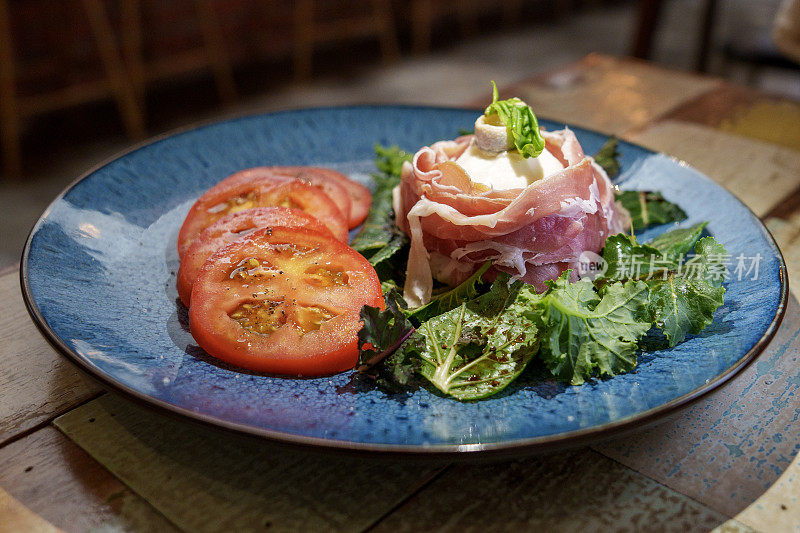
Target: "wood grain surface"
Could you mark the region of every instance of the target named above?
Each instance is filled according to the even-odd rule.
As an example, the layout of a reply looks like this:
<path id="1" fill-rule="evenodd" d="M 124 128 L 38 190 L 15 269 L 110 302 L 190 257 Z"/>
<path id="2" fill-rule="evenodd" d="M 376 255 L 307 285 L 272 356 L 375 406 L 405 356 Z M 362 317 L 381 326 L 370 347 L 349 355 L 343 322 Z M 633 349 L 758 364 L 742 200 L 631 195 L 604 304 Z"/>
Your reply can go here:
<path id="1" fill-rule="evenodd" d="M 607 133 L 621 135 L 650 123 L 656 118 L 667 113 L 681 104 L 718 86 L 722 82 L 712 78 L 700 78 L 691 74 L 663 69 L 655 69 L 649 64 L 635 60 L 623 60 L 600 55 L 591 55 L 581 61 L 513 85 L 502 94 L 506 97 L 518 96 L 530 105 L 540 116 L 573 125 L 586 127 Z"/>
<path id="2" fill-rule="evenodd" d="M 2 388 L 0 395 L 0 444 L 38 425 L 45 423 L 61 413 L 99 394 L 101 389 L 62 356 L 52 349 L 33 324 L 25 308 L 19 286 L 19 274 L 15 272 L 0 277 L 0 301 L 2 305 L 0 317 L 0 381 Z"/>
<path id="3" fill-rule="evenodd" d="M 753 89 L 729 84 L 724 84 L 675 108 L 662 118 L 698 123 L 723 131 L 750 138 L 758 139 L 774 144 L 800 151 L 800 103 L 762 93 Z"/>
<path id="4" fill-rule="evenodd" d="M 759 216 L 764 216 L 800 185 L 800 152 L 758 140 L 718 131 L 696 124 L 671 120 L 664 120 L 631 136 L 630 140 L 657 151 L 663 152 L 687 162 L 731 191 Z"/>
<path id="5" fill-rule="evenodd" d="M 445 532 L 522 531 L 572 531 L 591 532 L 642 531 L 676 532 L 708 531 L 728 521 L 727 517 L 607 458 L 589 449 L 499 464 L 482 466 L 461 465 L 452 467 L 379 524 L 375 530 L 381 532 L 441 531 Z"/>
<path id="6" fill-rule="evenodd" d="M 244 531 L 273 528 L 283 531 L 362 531 L 439 473 L 443 464 L 393 462 L 366 458 L 342 457 L 274 447 L 261 440 L 224 433 L 154 414 L 112 395 L 104 395 L 56 419 L 55 425 L 115 475 L 182 529 L 190 531 Z"/>
<path id="7" fill-rule="evenodd" d="M 108 530 L 124 530 L 167 533 L 176 530 L 167 520 L 141 498 L 133 493 L 84 451 L 54 428 L 50 426 L 22 438 L 0 449 L 0 485 L 29 509 L 48 522 L 67 531 L 87 531 L 102 527 Z"/>
<path id="8" fill-rule="evenodd" d="M 789 327 L 781 328 L 767 349 L 733 381 L 663 423 L 628 436 L 597 444 L 593 448 L 614 460 L 728 516 L 734 517 L 759 498 L 789 467 L 800 443 L 800 427 L 797 423 L 800 389 L 800 310 L 795 298 L 791 298 L 784 321 Z M 786 516 L 793 516 L 800 525 L 800 479 L 785 482 L 787 498 L 797 497 L 797 501 L 787 502 Z M 748 514 L 747 525 L 759 528 L 759 521 L 768 524 L 772 517 L 771 513 L 753 508 Z"/>
<path id="9" fill-rule="evenodd" d="M 23 531 L 31 533 L 52 533 L 60 531 L 60 530 L 30 510 L 15 499 L 7 492 L 0 488 L 0 527 L 0 533 L 15 533 Z"/>

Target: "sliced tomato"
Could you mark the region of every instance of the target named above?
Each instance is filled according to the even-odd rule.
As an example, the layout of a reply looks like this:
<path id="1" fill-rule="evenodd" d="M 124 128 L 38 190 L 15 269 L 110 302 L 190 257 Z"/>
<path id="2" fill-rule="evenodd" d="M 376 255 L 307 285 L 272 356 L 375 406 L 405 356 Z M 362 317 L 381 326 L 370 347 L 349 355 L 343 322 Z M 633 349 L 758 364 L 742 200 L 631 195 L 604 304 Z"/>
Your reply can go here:
<path id="1" fill-rule="evenodd" d="M 183 256 L 178 273 L 177 286 L 179 298 L 189 308 L 192 287 L 199 271 L 207 259 L 218 249 L 249 234 L 256 229 L 269 226 L 300 227 L 330 235 L 329 230 L 318 220 L 304 211 L 283 207 L 260 207 L 229 214 L 216 221 L 198 235 Z"/>
<path id="2" fill-rule="evenodd" d="M 344 174 L 331 169 L 320 167 L 273 167 L 280 169 L 291 169 L 296 168 L 303 169 L 296 174 L 299 179 L 308 179 L 311 175 L 315 181 L 311 183 L 319 184 L 324 180 L 336 183 L 346 192 L 350 200 L 350 205 L 348 223 L 350 229 L 354 228 L 363 222 L 367 215 L 371 204 L 371 194 L 368 188 L 361 184 L 349 178 Z"/>
<path id="3" fill-rule="evenodd" d="M 367 216 L 372 202 L 371 193 L 368 188 L 340 173 L 329 169 L 319 168 L 316 170 L 321 171 L 332 180 L 336 180 L 346 189 L 350 196 L 351 204 L 349 219 L 349 229 L 354 228 L 363 222 Z"/>
<path id="4" fill-rule="evenodd" d="M 321 221 L 337 239 L 346 242 L 348 237 L 348 228 L 347 221 L 327 194 L 317 187 L 292 179 L 277 178 L 273 180 L 233 181 L 226 184 L 219 184 L 211 188 L 197 200 L 188 213 L 178 237 L 178 256 L 182 258 L 196 237 L 207 227 L 225 215 L 252 208 L 274 206 L 295 208 L 306 212 Z"/>
<path id="5" fill-rule="evenodd" d="M 296 179 L 318 187 L 330 197 L 339 209 L 349 224 L 352 200 L 347 188 L 342 184 L 341 179 L 348 180 L 346 176 L 332 170 L 317 167 L 297 166 L 269 166 L 267 167 L 254 167 L 240 171 L 219 182 L 215 187 L 221 187 L 228 186 L 233 183 L 240 183 L 252 181 L 283 179 Z"/>
<path id="6" fill-rule="evenodd" d="M 191 333 L 201 347 L 216 358 L 236 366 L 256 371 L 287 375 L 318 376 L 344 371 L 354 366 L 358 357 L 357 334 L 361 326 L 359 312 L 363 305 L 384 307 L 378 276 L 369 262 L 351 248 L 329 236 L 303 228 L 270 227 L 260 229 L 218 250 L 206 262 L 199 273 L 192 290 L 189 318 Z"/>
<path id="7" fill-rule="evenodd" d="M 235 173 L 218 184 L 221 185 L 256 179 L 283 177 L 289 179 L 299 179 L 322 188 L 334 201 L 348 220 L 350 230 L 363 222 L 367 215 L 371 204 L 371 193 L 367 187 L 349 178 L 344 174 L 328 168 L 307 166 L 271 166 L 269 167 L 256 167 Z"/>

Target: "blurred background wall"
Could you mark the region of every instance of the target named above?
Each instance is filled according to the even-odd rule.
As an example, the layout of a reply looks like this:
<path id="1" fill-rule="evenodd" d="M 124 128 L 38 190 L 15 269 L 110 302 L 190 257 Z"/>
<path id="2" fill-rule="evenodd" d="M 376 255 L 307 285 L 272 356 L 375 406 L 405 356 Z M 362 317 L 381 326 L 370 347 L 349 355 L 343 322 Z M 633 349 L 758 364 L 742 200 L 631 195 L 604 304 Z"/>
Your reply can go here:
<path id="1" fill-rule="evenodd" d="M 193 122 L 235 114 L 305 106 L 405 102 L 456 105 L 488 96 L 490 78 L 502 85 L 596 52 L 644 57 L 676 69 L 701 71 L 800 99 L 800 69 L 778 53 L 769 36 L 780 0 L 162 0 L 0 0 L 0 270 L 16 263 L 27 231 L 55 194 L 86 169 L 137 140 Z"/>

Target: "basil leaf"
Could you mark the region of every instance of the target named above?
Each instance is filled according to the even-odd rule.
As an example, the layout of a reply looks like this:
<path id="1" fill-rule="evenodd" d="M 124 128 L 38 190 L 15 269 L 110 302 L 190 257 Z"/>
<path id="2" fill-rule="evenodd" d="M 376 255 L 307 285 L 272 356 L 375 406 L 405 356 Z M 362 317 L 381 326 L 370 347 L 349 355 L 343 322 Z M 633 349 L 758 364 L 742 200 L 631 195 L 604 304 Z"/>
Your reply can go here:
<path id="1" fill-rule="evenodd" d="M 484 115 L 488 117 L 496 114 L 502 124 L 507 127 L 508 134 L 516 148 L 523 157 L 538 157 L 545 148 L 545 141 L 541 134 L 537 119 L 530 107 L 518 98 L 514 98 L 498 101 L 498 92 L 495 82 L 492 80 L 493 94 L 493 101 L 485 110 Z"/>
<path id="2" fill-rule="evenodd" d="M 649 191 L 619 191 L 615 195 L 617 201 L 630 213 L 633 230 L 640 230 L 650 226 L 685 220 L 688 215 L 678 206 L 665 200 L 659 192 Z"/>
<path id="3" fill-rule="evenodd" d="M 619 158 L 621 154 L 618 150 L 619 141 L 616 137 L 612 136 L 603 145 L 594 156 L 595 162 L 603 168 L 610 179 L 619 174 L 620 168 Z"/>
<path id="4" fill-rule="evenodd" d="M 569 282 L 570 270 L 556 280 L 548 283 L 550 287 L 544 295 L 534 295 L 533 305 L 542 311 L 541 358 L 555 376 L 574 385 L 584 384 L 585 380 L 596 375 L 610 376 L 630 371 L 636 366 L 638 341 L 652 326 L 647 312 L 648 294 L 647 284 L 640 281 L 617 282 L 606 286 L 601 300 L 590 282 L 586 279 L 573 283 Z"/>

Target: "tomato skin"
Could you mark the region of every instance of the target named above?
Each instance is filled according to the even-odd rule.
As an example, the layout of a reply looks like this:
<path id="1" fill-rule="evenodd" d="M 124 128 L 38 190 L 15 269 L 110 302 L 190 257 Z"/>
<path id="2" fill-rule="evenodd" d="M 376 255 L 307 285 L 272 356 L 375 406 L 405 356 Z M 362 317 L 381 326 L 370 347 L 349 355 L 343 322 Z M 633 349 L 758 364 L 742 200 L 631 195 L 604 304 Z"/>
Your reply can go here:
<path id="1" fill-rule="evenodd" d="M 319 167 L 297 166 L 264 166 L 245 169 L 235 173 L 218 183 L 215 187 L 226 186 L 236 183 L 264 180 L 289 180 L 296 179 L 310 184 L 319 188 L 331 198 L 349 224 L 351 209 L 351 196 L 342 180 L 351 181 L 345 176 L 335 171 Z"/>
<path id="2" fill-rule="evenodd" d="M 330 235 L 328 229 L 315 218 L 305 212 L 296 209 L 281 207 L 261 207 L 230 214 L 221 218 L 202 231 L 183 255 L 177 277 L 177 288 L 180 299 L 187 308 L 190 304 L 191 290 L 198 273 L 207 259 L 218 249 L 244 236 L 241 232 L 268 226 L 277 226 L 305 228 Z"/>
<path id="3" fill-rule="evenodd" d="M 178 253 L 181 260 L 196 237 L 207 227 L 224 215 L 248 208 L 288 205 L 306 212 L 321 221 L 338 240 L 346 241 L 348 236 L 347 221 L 333 202 L 322 190 L 312 185 L 294 179 L 276 178 L 267 180 L 233 181 L 226 184 L 222 183 L 211 188 L 198 199 L 189 211 L 178 235 Z"/>
<path id="4" fill-rule="evenodd" d="M 348 246 L 328 236 L 303 228 L 268 227 L 260 229 L 220 249 L 209 258 L 201 269 L 192 290 L 189 318 L 191 332 L 197 343 L 211 355 L 230 364 L 254 371 L 297 376 L 322 376 L 353 368 L 358 358 L 357 334 L 361 326 L 359 315 L 362 305 L 383 307 L 383 298 L 377 274 L 367 260 Z M 231 317 L 239 308 L 254 303 L 275 303 L 276 327 L 267 334 L 256 333 Z M 346 273 L 345 282 L 322 286 L 311 284 L 306 275 L 316 264 Z M 256 259 L 265 265 L 273 265 L 269 273 L 240 279 L 232 273 L 237 264 Z M 312 308 L 324 309 L 331 314 L 314 328 L 304 329 L 299 318 L 302 311 Z"/>

